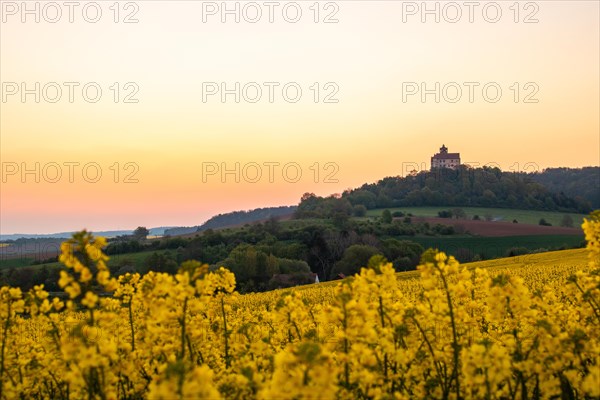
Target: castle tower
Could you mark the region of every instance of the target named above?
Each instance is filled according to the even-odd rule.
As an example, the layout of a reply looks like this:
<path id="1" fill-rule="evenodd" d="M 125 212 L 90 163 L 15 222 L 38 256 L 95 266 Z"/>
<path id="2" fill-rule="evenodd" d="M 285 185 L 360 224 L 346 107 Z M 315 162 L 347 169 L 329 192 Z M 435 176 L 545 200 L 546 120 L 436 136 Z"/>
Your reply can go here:
<path id="1" fill-rule="evenodd" d="M 460 165 L 460 153 L 448 153 L 448 149 L 445 145 L 441 145 L 440 152 L 435 154 L 431 159 L 431 169 L 440 168 L 447 168 L 454 169 Z"/>

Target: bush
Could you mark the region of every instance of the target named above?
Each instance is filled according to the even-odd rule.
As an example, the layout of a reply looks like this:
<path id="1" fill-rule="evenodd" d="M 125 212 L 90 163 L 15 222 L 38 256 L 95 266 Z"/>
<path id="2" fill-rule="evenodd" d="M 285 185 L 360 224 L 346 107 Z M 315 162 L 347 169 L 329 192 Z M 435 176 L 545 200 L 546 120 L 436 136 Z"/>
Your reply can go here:
<path id="1" fill-rule="evenodd" d="M 380 273 L 380 267 L 388 263 L 388 261 L 386 257 L 380 254 L 376 254 L 370 258 L 367 264 L 367 267 L 373 269 L 378 273 Z"/>
<path id="2" fill-rule="evenodd" d="M 292 274 L 278 274 L 273 276 L 269 281 L 266 287 L 270 290 L 281 288 L 294 287 L 294 286 L 310 284 L 314 283 L 315 279 L 312 273 L 294 273 Z"/>
<path id="3" fill-rule="evenodd" d="M 370 258 L 375 255 L 381 253 L 378 249 L 372 246 L 364 245 L 352 245 L 345 250 L 342 259 L 335 264 L 332 273 L 332 277 L 342 273 L 347 276 L 352 275 L 360 271 L 360 267 L 367 267 Z"/>
<path id="4" fill-rule="evenodd" d="M 403 212 L 399 211 L 394 211 L 392 214 L 393 217 L 398 218 L 400 217 L 404 217 L 405 214 Z"/>
<path id="5" fill-rule="evenodd" d="M 396 271 L 406 271 L 414 269 L 415 265 L 415 264 L 411 258 L 407 257 L 400 257 L 395 260 L 394 259 L 393 265 Z"/>
<path id="6" fill-rule="evenodd" d="M 399 240 L 391 238 L 383 241 L 382 246 L 384 254 L 389 260 L 396 260 L 400 258 L 407 257 L 415 263 L 408 263 L 412 266 L 416 266 L 420 256 L 424 252 L 424 248 L 418 243 L 407 240 Z"/>
<path id="7" fill-rule="evenodd" d="M 353 208 L 353 215 L 356 217 L 362 217 L 366 216 L 367 210 L 367 209 L 364 205 L 360 204 L 359 205 L 355 205 Z"/>
<path id="8" fill-rule="evenodd" d="M 458 248 L 455 253 L 455 257 L 459 262 L 464 263 L 470 262 L 473 261 L 474 256 L 473 251 L 467 248 Z"/>
<path id="9" fill-rule="evenodd" d="M 548 222 L 543 218 L 542 217 L 539 221 L 539 225 L 544 226 L 552 226 L 552 224 Z"/>
<path id="10" fill-rule="evenodd" d="M 452 211 L 448 210 L 441 210 L 443 211 L 438 211 L 438 217 L 443 218 L 452 218 L 453 214 L 452 215 Z"/>
<path id="11" fill-rule="evenodd" d="M 155 252 L 145 258 L 144 265 L 146 271 L 165 272 L 163 273 L 174 274 L 178 271 L 178 265 L 169 252 L 159 253 Z"/>
<path id="12" fill-rule="evenodd" d="M 453 226 L 447 225 L 436 224 L 433 228 L 433 231 L 438 234 L 443 235 L 451 235 L 455 234 L 455 230 Z"/>
<path id="13" fill-rule="evenodd" d="M 309 265 L 305 261 L 301 260 L 295 260 L 283 258 L 278 259 L 280 273 L 284 274 L 297 273 L 307 273 L 311 272 Z"/>
<path id="14" fill-rule="evenodd" d="M 508 257 L 511 257 L 528 254 L 529 253 L 529 249 L 525 247 L 513 247 L 509 249 L 508 249 L 506 253 L 507 258 Z"/>
<path id="15" fill-rule="evenodd" d="M 465 212 L 462 208 L 455 208 L 450 211 L 455 219 L 466 219 L 467 217 L 466 213 Z"/>
<path id="16" fill-rule="evenodd" d="M 385 223 L 391 223 L 393 219 L 390 211 L 386 209 L 382 213 L 382 222 Z"/>
<path id="17" fill-rule="evenodd" d="M 537 248 L 539 249 L 535 249 L 530 252 L 532 253 L 542 253 L 550 251 L 546 248 Z"/>

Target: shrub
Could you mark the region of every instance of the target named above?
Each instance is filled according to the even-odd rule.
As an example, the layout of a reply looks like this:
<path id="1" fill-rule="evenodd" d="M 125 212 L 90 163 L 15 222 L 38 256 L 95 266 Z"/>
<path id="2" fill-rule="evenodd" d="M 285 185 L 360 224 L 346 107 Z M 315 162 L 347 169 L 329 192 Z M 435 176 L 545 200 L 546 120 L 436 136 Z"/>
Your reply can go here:
<path id="1" fill-rule="evenodd" d="M 355 205 L 353 208 L 353 215 L 356 217 L 362 217 L 366 216 L 367 210 L 367 209 L 364 205 L 358 204 L 360 205 Z"/>
<path id="2" fill-rule="evenodd" d="M 452 211 L 448 210 L 441 210 L 443 211 L 438 211 L 438 217 L 443 218 L 452 218 L 453 214 Z"/>
<path id="3" fill-rule="evenodd" d="M 513 247 L 509 249 L 508 249 L 506 253 L 507 258 L 508 257 L 512 257 L 527 254 L 529 253 L 529 249 L 525 247 Z"/>

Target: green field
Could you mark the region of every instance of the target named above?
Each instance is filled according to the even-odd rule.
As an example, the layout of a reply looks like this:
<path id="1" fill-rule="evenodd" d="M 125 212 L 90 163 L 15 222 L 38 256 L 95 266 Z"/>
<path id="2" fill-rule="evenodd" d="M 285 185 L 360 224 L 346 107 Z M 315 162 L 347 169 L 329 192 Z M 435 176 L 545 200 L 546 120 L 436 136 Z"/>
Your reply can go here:
<path id="1" fill-rule="evenodd" d="M 31 265 L 30 264 L 35 260 L 32 258 L 11 258 L 7 259 L 0 259 L 0 271 L 1 269 L 10 268 L 14 268 Z"/>
<path id="2" fill-rule="evenodd" d="M 544 249 L 549 250 L 559 250 L 561 247 L 566 248 L 577 247 L 584 242 L 583 236 L 571 235 L 534 235 L 532 236 L 487 237 L 457 237 L 453 236 L 443 237 L 406 237 L 400 238 L 420 243 L 425 248 L 436 248 L 449 254 L 455 255 L 458 249 L 467 249 L 474 254 L 479 254 L 485 259 L 505 257 L 508 250 L 514 247 L 525 247 L 530 250 Z"/>
<path id="3" fill-rule="evenodd" d="M 157 253 L 161 254 L 167 251 L 169 251 L 174 257 L 177 251 L 173 250 L 152 250 L 150 251 L 144 251 L 135 253 L 119 254 L 111 255 L 108 263 L 108 267 L 121 264 L 126 261 L 131 261 L 138 271 L 143 265 L 145 260 L 153 253 Z"/>
<path id="4" fill-rule="evenodd" d="M 150 251 L 146 251 L 134 253 L 120 254 L 111 255 L 108 264 L 109 267 L 119 265 L 127 260 L 139 270 L 143 267 L 145 259 L 154 252 L 161 253 L 169 251 L 175 256 L 175 250 L 152 250 Z M 58 262 L 49 263 L 32 265 L 33 259 L 27 258 L 13 258 L 15 259 L 0 260 L 0 270 L 3 269 L 17 267 L 29 266 L 33 269 L 41 268 L 43 266 L 51 268 L 60 267 L 62 264 Z"/>
<path id="5" fill-rule="evenodd" d="M 426 217 L 438 217 L 438 211 L 445 210 L 450 210 L 454 208 L 460 208 L 466 213 L 468 218 L 472 219 L 474 215 L 478 215 L 481 219 L 485 219 L 485 215 L 490 215 L 494 218 L 499 218 L 500 220 L 510 222 L 515 218 L 519 223 L 538 224 L 539 220 L 543 218 L 554 226 L 560 226 L 560 222 L 564 215 L 570 215 L 573 220 L 574 226 L 579 226 L 583 221 L 585 214 L 568 213 L 545 211 L 539 211 L 512 209 L 472 207 L 456 207 L 440 206 L 438 207 L 415 207 L 387 208 L 392 212 L 397 211 L 401 211 L 406 214 L 410 213 L 415 216 Z M 367 211 L 367 216 L 372 217 L 379 217 L 384 209 L 373 209 Z"/>

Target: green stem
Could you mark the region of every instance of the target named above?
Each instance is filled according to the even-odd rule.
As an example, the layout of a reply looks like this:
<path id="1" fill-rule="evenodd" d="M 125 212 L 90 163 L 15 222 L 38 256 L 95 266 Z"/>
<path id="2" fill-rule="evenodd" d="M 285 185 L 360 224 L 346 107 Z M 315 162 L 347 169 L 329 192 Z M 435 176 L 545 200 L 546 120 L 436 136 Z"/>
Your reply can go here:
<path id="1" fill-rule="evenodd" d="M 423 337 L 425 343 L 432 357 L 433 364 L 437 374 L 440 380 L 446 382 L 446 377 L 442 373 L 440 366 L 436 360 L 435 352 L 431 343 L 425 331 L 418 322 L 416 318 L 413 315 L 411 318 Z M 446 390 L 444 388 L 444 393 Z"/>
<path id="2" fill-rule="evenodd" d="M 131 352 L 135 352 L 135 345 L 134 328 L 133 324 L 132 305 L 132 299 L 131 297 L 128 305 L 129 315 L 129 320 L 131 335 Z"/>
<path id="3" fill-rule="evenodd" d="M 184 301 L 183 310 L 181 321 L 181 348 L 179 358 L 181 360 L 183 360 L 185 356 L 185 344 L 186 322 L 186 318 L 187 308 L 188 298 L 186 297 Z"/>
<path id="4" fill-rule="evenodd" d="M 349 388 L 349 367 L 347 358 L 348 358 L 348 350 L 347 327 L 347 311 L 346 304 L 344 301 L 343 305 L 344 319 L 343 318 L 344 338 L 344 352 L 346 356 L 344 362 L 345 362 L 344 366 L 344 370 L 345 382 L 347 388 Z"/>
<path id="5" fill-rule="evenodd" d="M 379 309 L 380 319 L 382 327 L 382 332 L 384 328 L 385 330 L 385 315 L 383 307 L 383 301 L 381 296 L 379 296 Z M 384 366 L 384 376 L 387 381 L 388 375 L 388 357 L 387 353 L 385 353 L 383 362 Z"/>
<path id="6" fill-rule="evenodd" d="M 227 323 L 225 310 L 224 305 L 224 298 L 225 297 L 221 296 L 221 308 L 223 319 L 224 330 L 225 348 L 225 356 L 226 368 L 229 368 L 231 363 L 230 362 L 229 350 L 228 333 Z"/>

